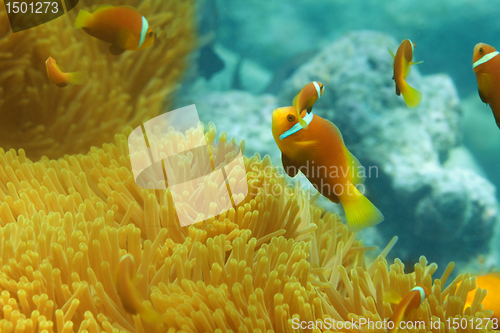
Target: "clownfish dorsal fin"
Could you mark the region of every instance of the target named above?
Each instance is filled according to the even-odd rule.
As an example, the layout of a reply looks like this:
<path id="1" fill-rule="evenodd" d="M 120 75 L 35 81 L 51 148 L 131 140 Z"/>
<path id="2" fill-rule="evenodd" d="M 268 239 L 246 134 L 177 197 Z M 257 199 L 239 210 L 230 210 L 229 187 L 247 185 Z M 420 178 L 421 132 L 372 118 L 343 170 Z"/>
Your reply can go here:
<path id="1" fill-rule="evenodd" d="M 296 176 L 298 172 L 298 170 L 294 164 L 282 153 L 282 161 L 283 167 L 288 176 L 292 177 L 292 178 Z"/>
<path id="2" fill-rule="evenodd" d="M 389 287 L 385 293 L 384 291 L 383 300 L 383 301 L 394 304 L 399 304 L 402 299 L 402 297 L 397 291 L 390 287 Z"/>
<path id="3" fill-rule="evenodd" d="M 394 54 L 391 50 L 391 49 L 388 48 L 388 52 L 389 52 L 393 59 L 395 59 L 395 55 Z"/>
<path id="4" fill-rule="evenodd" d="M 95 14 L 104 10 L 115 7 L 116 6 L 110 5 L 102 5 L 100 6 L 99 6 L 94 10 L 92 14 Z"/>
<path id="5" fill-rule="evenodd" d="M 347 169 L 346 171 L 351 177 L 351 182 L 355 185 L 362 184 L 365 180 L 363 167 L 357 158 L 344 146 L 344 150 L 347 162 L 348 171 Z"/>

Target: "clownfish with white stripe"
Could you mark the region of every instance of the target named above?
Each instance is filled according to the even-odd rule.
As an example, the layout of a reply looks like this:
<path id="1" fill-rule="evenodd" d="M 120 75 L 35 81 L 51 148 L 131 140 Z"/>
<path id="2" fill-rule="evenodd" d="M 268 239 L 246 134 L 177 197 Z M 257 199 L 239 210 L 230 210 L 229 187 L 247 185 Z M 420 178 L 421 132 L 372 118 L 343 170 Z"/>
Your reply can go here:
<path id="1" fill-rule="evenodd" d="M 490 106 L 496 121 L 497 126 L 500 128 L 500 95 L 498 92 L 500 85 L 500 61 L 499 52 L 493 47 L 484 43 L 477 43 L 473 52 L 473 70 L 476 76 L 478 87 L 478 92 L 482 101 Z"/>
<path id="2" fill-rule="evenodd" d="M 298 94 L 294 97 L 292 104 L 296 110 L 296 115 L 302 128 L 307 129 L 308 125 L 301 116 L 301 112 L 306 109 L 308 114 L 310 113 L 315 103 L 321 96 L 324 90 L 324 87 L 322 83 L 315 81 L 309 83 L 304 86 Z"/>
<path id="3" fill-rule="evenodd" d="M 384 220 L 384 216 L 373 203 L 360 192 L 356 186 L 364 182 L 364 173 L 358 172 L 364 169 L 358 160 L 346 147 L 339 129 L 331 122 L 311 112 L 302 111 L 303 120 L 310 126 L 306 131 L 300 124 L 296 116 L 296 107 L 290 106 L 274 110 L 272 117 L 272 134 L 282 154 L 282 161 L 284 169 L 290 177 L 295 177 L 300 170 L 319 192 L 333 202 L 342 204 L 350 231 L 356 231 L 378 224 Z"/>
<path id="4" fill-rule="evenodd" d="M 149 25 L 147 19 L 138 12 L 135 8 L 128 6 L 118 6 L 105 5 L 98 7 L 92 14 L 84 10 L 80 10 L 75 22 L 75 29 L 82 28 L 85 32 L 94 37 L 111 44 L 110 48 L 110 52 L 115 55 L 119 55 L 126 50 L 137 50 L 146 48 L 153 44 L 155 36 Z"/>
<path id="5" fill-rule="evenodd" d="M 406 81 L 407 76 L 409 75 L 411 66 L 417 64 L 422 63 L 422 61 L 416 63 L 412 61 L 413 59 L 414 48 L 415 44 L 409 39 L 404 39 L 400 45 L 395 55 L 394 55 L 390 49 L 389 52 L 394 59 L 393 70 L 393 79 L 395 82 L 396 95 L 404 94 L 403 95 L 406 105 L 410 108 L 416 107 L 420 103 L 421 97 L 421 93 L 416 89 L 410 86 Z"/>
<path id="6" fill-rule="evenodd" d="M 389 329 L 388 333 L 399 332 L 400 323 L 403 321 L 408 321 L 410 316 L 423 302 L 430 294 L 429 290 L 425 286 L 418 285 L 412 289 L 403 297 L 393 291 L 392 292 L 387 292 L 384 296 L 384 301 L 397 304 L 397 305 L 392 315 L 389 320 L 394 324 L 391 329 Z"/>

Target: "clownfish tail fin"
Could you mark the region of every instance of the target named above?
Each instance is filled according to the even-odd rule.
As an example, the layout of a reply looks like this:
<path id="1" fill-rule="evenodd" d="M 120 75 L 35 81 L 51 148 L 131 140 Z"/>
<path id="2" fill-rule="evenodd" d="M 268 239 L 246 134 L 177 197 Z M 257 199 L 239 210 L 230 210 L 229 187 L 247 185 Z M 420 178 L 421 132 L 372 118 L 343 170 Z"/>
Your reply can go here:
<path id="1" fill-rule="evenodd" d="M 298 114 L 299 122 L 301 126 L 303 129 L 307 129 L 308 128 L 308 124 L 304 121 L 302 117 Z"/>
<path id="2" fill-rule="evenodd" d="M 367 227 L 375 226 L 376 225 L 384 220 L 384 216 L 376 206 L 371 202 L 350 182 L 349 182 L 346 194 L 340 198 L 340 200 L 343 206 L 349 228 L 352 231 L 358 231 Z"/>
<path id="3" fill-rule="evenodd" d="M 75 72 L 69 73 L 69 79 L 70 77 L 69 83 L 80 85 L 83 84 L 86 78 L 85 74 L 83 72 L 79 71 L 77 72 Z"/>
<path id="4" fill-rule="evenodd" d="M 416 107 L 420 102 L 421 100 L 422 94 L 416 89 L 407 84 L 403 91 L 400 92 L 402 93 L 407 106 L 410 108 Z"/>
<path id="5" fill-rule="evenodd" d="M 79 29 L 85 27 L 85 24 L 92 14 L 84 10 L 80 10 L 74 24 L 75 29 Z"/>
<path id="6" fill-rule="evenodd" d="M 308 128 L 308 124 L 304 121 L 300 114 L 302 111 L 303 110 L 298 110 L 298 98 L 300 94 L 299 92 L 294 98 L 292 102 L 292 104 L 296 111 L 297 117 L 297 118 L 299 121 L 299 123 L 303 129 L 307 129 Z"/>
<path id="7" fill-rule="evenodd" d="M 153 308 L 149 302 L 148 301 L 146 306 L 144 303 L 138 313 L 139 313 L 140 317 L 145 321 L 150 324 L 157 325 L 162 323 L 162 315 Z"/>

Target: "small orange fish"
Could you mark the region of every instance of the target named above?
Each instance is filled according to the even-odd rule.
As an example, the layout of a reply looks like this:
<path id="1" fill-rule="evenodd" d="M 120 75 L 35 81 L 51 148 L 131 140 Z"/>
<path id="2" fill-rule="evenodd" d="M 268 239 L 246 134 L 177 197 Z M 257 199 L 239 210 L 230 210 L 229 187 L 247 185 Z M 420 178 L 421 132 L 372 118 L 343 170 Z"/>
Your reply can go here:
<path id="1" fill-rule="evenodd" d="M 393 70 L 394 69 L 393 78 L 396 84 L 396 95 L 404 94 L 403 95 L 406 105 L 411 108 L 416 107 L 420 103 L 421 97 L 421 93 L 406 82 L 406 79 L 409 74 L 411 65 L 422 63 L 422 61 L 416 63 L 412 61 L 415 43 L 408 39 L 404 39 L 400 45 L 395 55 L 389 50 L 394 60 Z"/>
<path id="2" fill-rule="evenodd" d="M 476 277 L 476 284 L 479 288 L 487 290 L 487 294 L 482 303 L 485 309 L 494 311 L 492 318 L 496 318 L 500 322 L 500 299 L 497 294 L 500 292 L 500 272 L 492 272 L 485 275 L 479 276 Z M 469 307 L 472 305 L 475 293 L 476 288 L 468 293 L 466 302 L 464 308 Z"/>
<path id="3" fill-rule="evenodd" d="M 110 52 L 115 55 L 119 55 L 126 50 L 136 50 L 143 49 L 153 44 L 155 37 L 146 18 L 139 13 L 133 7 L 127 6 L 118 6 L 104 5 L 99 7 L 92 13 L 82 10 L 79 11 L 78 16 L 75 22 L 75 29 L 82 28 L 85 32 L 94 37 L 111 44 L 110 48 Z"/>
<path id="4" fill-rule="evenodd" d="M 307 113 L 310 113 L 315 103 L 321 96 L 323 92 L 324 88 L 323 84 L 319 82 L 315 81 L 309 83 L 304 86 L 301 90 L 294 98 L 292 104 L 295 108 L 297 117 L 302 128 L 307 129 L 308 125 L 303 119 L 300 114 L 303 110 L 307 110 Z"/>
<path id="5" fill-rule="evenodd" d="M 490 106 L 496 121 L 497 126 L 500 128 L 500 95 L 497 90 L 500 86 L 500 57 L 498 56 L 499 52 L 493 47 L 484 43 L 477 43 L 473 52 L 473 70 L 476 75 L 479 95 L 482 101 Z"/>
<path id="6" fill-rule="evenodd" d="M 411 313 L 419 307 L 425 299 L 430 294 L 429 290 L 425 286 L 418 285 L 409 292 L 404 297 L 399 300 L 395 299 L 388 299 L 387 301 L 398 304 L 392 315 L 389 320 L 395 324 L 390 330 L 389 328 L 389 333 L 394 332 L 398 332 L 399 328 L 401 322 L 407 320 Z"/>
<path id="7" fill-rule="evenodd" d="M 358 230 L 375 225 L 383 221 L 384 217 L 380 211 L 354 186 L 363 183 L 365 175 L 359 172 L 362 167 L 356 157 L 349 152 L 345 146 L 341 133 L 335 125 L 326 119 L 303 110 L 302 115 L 309 126 L 309 130 L 303 130 L 296 116 L 296 108 L 289 106 L 274 110 L 272 117 L 272 130 L 273 136 L 282 153 L 282 161 L 284 169 L 290 177 L 294 177 L 300 170 L 320 193 L 333 202 L 340 202 L 343 206 L 348 224 L 351 230 Z"/>
<path id="8" fill-rule="evenodd" d="M 153 308 L 149 304 L 145 303 L 140 293 L 135 286 L 133 281 L 135 280 L 136 274 L 133 255 L 127 254 L 120 258 L 115 278 L 116 280 L 117 292 L 125 310 L 131 314 L 139 314 L 142 319 L 151 324 L 158 324 L 162 322 L 162 316 Z"/>
<path id="9" fill-rule="evenodd" d="M 51 82 L 55 83 L 59 87 L 66 87 L 69 83 L 74 84 L 83 84 L 84 78 L 82 72 L 64 73 L 53 58 L 49 56 L 49 57 L 46 61 L 46 66 L 47 74 Z"/>

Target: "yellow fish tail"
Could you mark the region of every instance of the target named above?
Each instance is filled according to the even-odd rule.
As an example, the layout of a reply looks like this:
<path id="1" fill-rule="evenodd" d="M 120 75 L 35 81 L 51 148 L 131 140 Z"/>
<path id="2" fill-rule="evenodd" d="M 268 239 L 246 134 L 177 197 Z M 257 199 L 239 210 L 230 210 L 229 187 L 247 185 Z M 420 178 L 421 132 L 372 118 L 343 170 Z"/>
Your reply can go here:
<path id="1" fill-rule="evenodd" d="M 303 129 L 307 129 L 308 128 L 308 124 L 304 121 L 300 114 L 302 111 L 303 110 L 298 110 L 298 100 L 300 93 L 293 98 L 292 104 L 296 111 L 297 117 L 297 118 L 299 121 L 299 123 Z"/>
<path id="2" fill-rule="evenodd" d="M 344 209 L 349 229 L 353 231 L 358 231 L 364 228 L 374 226 L 383 221 L 384 217 L 380 210 L 363 195 L 353 184 L 349 182 L 346 193 L 343 196 L 339 197 Z"/>
<path id="3" fill-rule="evenodd" d="M 138 312 L 141 318 L 145 321 L 150 324 L 157 325 L 162 323 L 162 315 L 158 312 L 149 304 L 148 303 L 145 307 L 144 304 Z"/>
<path id="4" fill-rule="evenodd" d="M 80 10 L 74 24 L 75 29 L 79 29 L 85 27 L 86 23 L 90 18 L 92 15 L 92 14 L 84 10 Z"/>
<path id="5" fill-rule="evenodd" d="M 69 81 L 69 83 L 79 85 L 83 84 L 85 80 L 85 76 L 83 72 L 77 71 L 79 72 L 76 72 L 68 73 Z"/>
<path id="6" fill-rule="evenodd" d="M 298 112 L 297 114 L 299 121 L 300 124 L 303 129 L 307 129 L 308 127 L 308 125 L 303 119 Z"/>
<path id="7" fill-rule="evenodd" d="M 404 86 L 404 90 L 400 90 L 403 95 L 406 105 L 410 108 L 416 107 L 420 102 L 422 96 L 420 92 L 416 89 L 407 84 L 405 88 Z"/>

